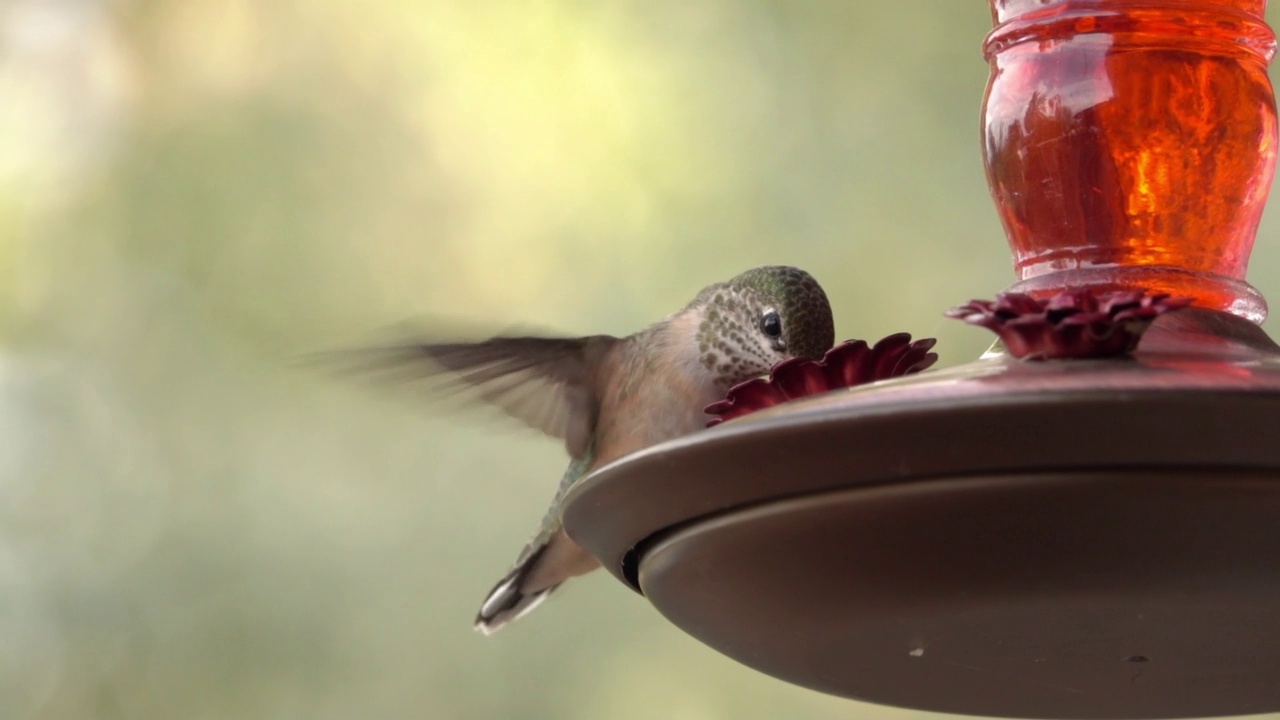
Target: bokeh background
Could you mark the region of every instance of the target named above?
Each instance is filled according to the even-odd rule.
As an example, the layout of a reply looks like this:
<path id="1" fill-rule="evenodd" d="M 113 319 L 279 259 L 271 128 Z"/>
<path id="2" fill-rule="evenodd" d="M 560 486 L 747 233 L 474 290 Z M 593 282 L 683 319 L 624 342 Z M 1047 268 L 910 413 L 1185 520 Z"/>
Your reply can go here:
<path id="1" fill-rule="evenodd" d="M 531 532 L 565 464 L 560 445 L 479 412 L 460 415 L 295 367 L 296 354 L 357 342 L 401 321 L 437 317 L 486 329 L 532 324 L 573 333 L 628 333 L 681 306 L 702 286 L 763 262 L 808 267 L 828 288 L 842 339 L 905 331 L 939 337 L 944 365 L 974 359 L 989 338 L 939 315 L 950 304 L 995 293 L 1011 281 L 1008 257 L 981 173 L 976 117 L 987 70 L 978 49 L 990 22 L 985 3 L 582 0 L 0 0 L 0 718 L 395 720 L 401 718 L 592 719 L 902 718 L 921 714 L 861 705 L 790 687 L 732 663 L 675 630 L 642 600 L 603 574 L 576 582 L 536 614 L 490 639 L 470 630 L 476 605 Z M 1280 298 L 1280 231 L 1272 211 L 1261 234 L 1250 277 L 1266 294 Z"/>

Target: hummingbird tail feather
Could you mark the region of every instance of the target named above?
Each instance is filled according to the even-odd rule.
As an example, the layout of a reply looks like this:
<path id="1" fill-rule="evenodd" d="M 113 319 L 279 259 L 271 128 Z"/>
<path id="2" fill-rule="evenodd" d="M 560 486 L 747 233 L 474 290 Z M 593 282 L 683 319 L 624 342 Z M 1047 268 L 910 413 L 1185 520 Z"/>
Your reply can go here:
<path id="1" fill-rule="evenodd" d="M 513 569 L 496 584 L 486 597 L 477 614 L 474 626 L 477 631 L 485 635 L 491 635 L 506 625 L 533 610 L 558 587 L 559 583 L 530 592 L 522 591 L 521 586 L 540 559 L 548 545 L 544 543 L 527 547 Z"/>

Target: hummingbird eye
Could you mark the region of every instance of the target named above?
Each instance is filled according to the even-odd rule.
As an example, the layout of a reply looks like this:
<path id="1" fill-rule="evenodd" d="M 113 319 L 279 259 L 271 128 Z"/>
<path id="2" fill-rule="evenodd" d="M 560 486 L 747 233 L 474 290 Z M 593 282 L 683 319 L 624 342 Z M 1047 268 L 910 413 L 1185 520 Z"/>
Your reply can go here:
<path id="1" fill-rule="evenodd" d="M 772 310 L 768 310 L 762 316 L 760 322 L 761 331 L 768 337 L 776 339 L 781 337 L 782 333 L 782 323 L 780 317 L 776 311 Z"/>

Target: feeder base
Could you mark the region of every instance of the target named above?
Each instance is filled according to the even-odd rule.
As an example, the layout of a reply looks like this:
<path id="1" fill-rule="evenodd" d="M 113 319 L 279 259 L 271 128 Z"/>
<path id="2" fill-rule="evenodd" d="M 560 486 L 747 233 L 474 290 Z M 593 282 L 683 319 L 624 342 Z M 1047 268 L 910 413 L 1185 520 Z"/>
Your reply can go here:
<path id="1" fill-rule="evenodd" d="M 789 402 L 630 456 L 587 477 L 567 498 L 563 517 L 567 532 L 619 579 L 643 592 L 671 621 L 712 647 L 751 667 L 800 685 L 866 701 L 948 713 L 1047 718 L 1192 717 L 1280 711 L 1280 356 L 1280 350 L 1254 324 L 1224 313 L 1189 308 L 1157 319 L 1133 357 L 1109 360 L 1025 362 L 995 352 L 971 364 Z"/>

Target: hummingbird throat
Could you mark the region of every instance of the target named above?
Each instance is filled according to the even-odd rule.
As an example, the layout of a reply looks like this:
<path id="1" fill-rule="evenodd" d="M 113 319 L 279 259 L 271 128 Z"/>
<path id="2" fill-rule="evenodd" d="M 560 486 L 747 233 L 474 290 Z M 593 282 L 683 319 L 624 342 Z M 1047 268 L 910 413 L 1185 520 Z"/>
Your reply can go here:
<path id="1" fill-rule="evenodd" d="M 695 311 L 700 315 L 696 335 L 698 362 L 703 372 L 710 372 L 716 384 L 726 389 L 733 385 L 763 374 L 779 359 L 768 346 L 757 327 L 759 310 L 746 298 L 726 288 L 720 288 L 710 295 Z"/>

